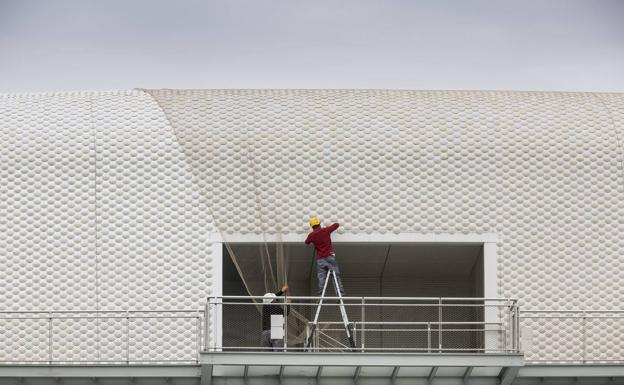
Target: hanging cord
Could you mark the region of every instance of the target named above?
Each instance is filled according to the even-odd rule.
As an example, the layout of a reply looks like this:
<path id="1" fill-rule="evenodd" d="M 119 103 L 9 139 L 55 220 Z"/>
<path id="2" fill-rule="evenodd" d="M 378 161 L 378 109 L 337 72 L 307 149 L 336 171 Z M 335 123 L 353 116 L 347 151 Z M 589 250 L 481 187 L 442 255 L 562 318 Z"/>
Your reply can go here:
<path id="1" fill-rule="evenodd" d="M 278 269 L 285 270 L 283 274 L 276 275 L 266 237 L 267 225 L 263 211 L 257 176 L 255 157 L 253 144 L 255 143 L 255 131 L 248 131 L 246 145 L 247 160 L 249 167 L 250 186 L 254 196 L 255 211 L 259 214 L 255 217 L 260 221 L 255 224 L 261 229 L 262 238 L 261 263 L 265 277 L 263 285 L 265 292 L 278 290 L 278 280 L 284 277 L 283 283 L 288 283 L 286 269 L 280 266 L 283 262 L 283 258 L 277 258 Z M 154 91 L 143 89 L 138 89 L 151 97 L 162 112 L 177 141 L 181 148 L 185 159 L 185 163 L 193 178 L 195 186 L 202 186 L 201 179 L 193 166 L 193 154 L 189 154 L 187 149 L 188 141 L 179 130 L 179 125 L 173 123 L 172 118 L 169 113 L 170 106 L 164 105 L 167 101 L 156 95 Z M 212 205 L 205 192 L 200 188 L 200 194 L 207 210 L 208 215 L 225 247 L 242 281 L 249 296 L 259 295 L 252 288 L 246 278 L 245 272 L 238 256 L 231 245 L 218 222 L 217 217 Z M 177 103 L 176 94 L 166 96 L 173 99 L 171 103 Z M 280 237 L 276 246 L 282 248 L 281 234 L 277 233 Z"/>
<path id="2" fill-rule="evenodd" d="M 199 188 L 199 194 L 205 206 L 206 222 L 214 224 L 214 231 L 218 234 L 226 249 L 247 292 L 251 296 L 260 294 L 254 288 L 255 282 L 248 281 L 246 270 L 250 269 L 244 265 L 230 243 L 227 235 L 220 224 L 213 204 L 214 200 L 207 195 L 205 188 L 214 187 L 214 175 L 205 175 L 210 179 L 204 180 L 204 175 L 200 172 L 207 165 L 199 159 L 194 151 L 192 137 L 182 129 L 190 129 L 190 124 L 174 124 L 178 111 L 174 108 L 181 108 L 180 103 L 188 103 L 188 98 L 194 98 L 196 94 L 191 94 L 173 91 L 161 95 L 156 91 L 142 90 L 151 97 L 163 113 L 165 119 L 182 151 L 186 168 L 190 173 L 193 179 L 193 184 Z M 266 293 L 271 286 L 276 290 L 280 284 L 288 283 L 288 276 L 289 262 L 285 254 L 284 247 L 280 231 L 275 232 L 277 239 L 275 248 L 276 258 L 276 269 L 273 268 L 273 263 L 267 239 L 267 229 L 268 223 L 265 219 L 259 182 L 254 147 L 256 140 L 256 131 L 248 129 L 245 143 L 248 167 L 247 174 L 242 174 L 243 181 L 248 183 L 246 192 L 252 191 L 255 210 L 254 222 L 262 237 L 260 260 L 263 276 L 263 284 Z M 291 307 L 288 333 L 290 344 L 302 343 L 305 338 L 305 327 L 310 321 L 294 307 Z M 254 299 L 256 309 L 260 312 L 263 308 L 260 300 Z M 216 135 L 209 129 L 206 135 Z M 200 102 L 207 102 L 207 99 L 201 99 Z M 209 140 L 207 145 L 211 144 Z"/>

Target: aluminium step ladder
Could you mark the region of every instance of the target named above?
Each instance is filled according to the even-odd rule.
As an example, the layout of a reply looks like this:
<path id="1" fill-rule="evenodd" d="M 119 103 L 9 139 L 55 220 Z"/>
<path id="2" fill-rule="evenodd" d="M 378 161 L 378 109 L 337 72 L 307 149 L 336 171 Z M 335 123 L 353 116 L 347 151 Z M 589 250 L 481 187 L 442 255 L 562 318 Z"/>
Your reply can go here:
<path id="1" fill-rule="evenodd" d="M 321 309 L 324 301 L 327 288 L 330 277 L 333 277 L 334 288 L 340 304 L 339 307 L 346 335 L 350 345 L 351 349 L 355 351 L 356 346 L 353 331 L 348 319 L 344 304 L 343 298 L 338 285 L 338 281 L 334 270 L 330 269 L 324 283 L 322 292 L 312 325 L 311 329 L 306 337 L 305 347 L 309 348 L 312 342 L 312 336 L 318 327 L 318 321 Z"/>

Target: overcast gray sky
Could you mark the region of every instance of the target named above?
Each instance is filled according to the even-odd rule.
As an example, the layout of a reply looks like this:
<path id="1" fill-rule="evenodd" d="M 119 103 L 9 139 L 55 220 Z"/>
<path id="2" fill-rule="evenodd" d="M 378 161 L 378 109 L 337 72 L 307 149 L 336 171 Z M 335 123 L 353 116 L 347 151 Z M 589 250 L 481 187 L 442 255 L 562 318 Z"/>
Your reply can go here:
<path id="1" fill-rule="evenodd" d="M 0 92 L 131 89 L 135 87 L 158 88 L 386 88 L 409 89 L 482 89 L 624 91 L 624 1 L 620 0 L 309 0 L 170 0 L 0 0 Z"/>

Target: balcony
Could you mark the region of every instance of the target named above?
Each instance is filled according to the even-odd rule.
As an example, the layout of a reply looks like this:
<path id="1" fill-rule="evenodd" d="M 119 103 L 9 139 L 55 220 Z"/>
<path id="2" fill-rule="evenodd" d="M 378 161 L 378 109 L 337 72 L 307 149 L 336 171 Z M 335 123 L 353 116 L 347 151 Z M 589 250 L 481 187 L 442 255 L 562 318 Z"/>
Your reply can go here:
<path id="1" fill-rule="evenodd" d="M 467 380 L 471 378 L 512 378 L 523 363 L 519 342 L 519 313 L 517 301 L 510 299 L 468 298 L 350 297 L 326 297 L 319 310 L 320 297 L 279 297 L 270 305 L 262 304 L 263 297 L 226 296 L 210 298 L 206 305 L 206 316 L 215 327 L 204 334 L 204 351 L 201 355 L 202 364 L 210 368 L 210 376 L 214 379 L 259 377 L 325 379 L 359 381 L 386 379 L 397 381 L 419 377 L 431 381 L 437 377 Z M 262 314 L 266 306 L 282 309 L 278 312 L 289 316 L 273 315 L 270 333 L 279 339 L 283 338 L 283 347 L 262 346 Z M 342 317 L 341 306 L 346 317 Z"/>
<path id="2" fill-rule="evenodd" d="M 623 346 L 619 338 L 624 322 L 624 311 L 608 310 L 520 311 L 516 301 L 509 299 L 459 298 L 347 297 L 344 304 L 354 344 L 347 338 L 336 298 L 328 298 L 320 311 L 317 326 L 313 322 L 319 299 L 315 297 L 284 297 L 277 300 L 291 300 L 289 316 L 281 325 L 286 346 L 275 352 L 260 345 L 262 297 L 212 297 L 202 310 L 162 310 L 8 311 L 0 312 L 0 383 L 29 383 L 31 378 L 43 384 L 72 384 L 81 379 L 136 379 L 147 384 L 161 384 L 164 379 L 173 384 L 195 383 L 199 379 L 205 384 L 242 384 L 249 380 L 270 384 L 326 383 L 331 384 L 390 384 L 425 383 L 437 385 L 450 384 L 530 384 L 589 378 L 596 383 L 610 383 L 624 375 Z M 559 349 L 563 337 L 569 350 Z M 521 349 L 520 325 L 523 329 Z"/>

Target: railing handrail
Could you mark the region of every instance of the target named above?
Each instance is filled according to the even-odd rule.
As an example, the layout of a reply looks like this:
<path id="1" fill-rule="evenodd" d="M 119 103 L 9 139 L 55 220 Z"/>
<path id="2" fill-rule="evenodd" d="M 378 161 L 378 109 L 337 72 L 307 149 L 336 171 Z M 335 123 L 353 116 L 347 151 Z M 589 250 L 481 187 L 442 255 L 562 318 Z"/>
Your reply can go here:
<path id="1" fill-rule="evenodd" d="M 97 313 L 117 313 L 122 314 L 131 313 L 129 314 L 138 313 L 203 313 L 204 309 L 200 308 L 201 309 L 193 309 L 185 310 L 181 309 L 169 310 L 156 310 L 152 309 L 148 310 L 27 310 L 21 311 L 17 310 L 7 311 L 0 311 L 0 314 L 58 314 L 69 313 L 74 314 Z"/>
<path id="2" fill-rule="evenodd" d="M 371 297 L 365 296 L 361 297 L 353 296 L 337 297 L 325 296 L 324 299 L 338 299 L 358 301 L 364 300 L 389 301 L 467 301 L 465 302 L 474 301 L 490 301 L 514 303 L 518 302 L 518 300 L 514 298 L 501 298 L 479 297 Z M 207 299 L 263 299 L 265 296 L 208 296 Z M 313 300 L 317 300 L 321 298 L 320 296 L 291 296 L 283 295 L 272 298 L 279 299 L 292 299 Z"/>
<path id="3" fill-rule="evenodd" d="M 503 305 L 489 304 L 458 304 L 436 303 L 429 304 L 413 303 L 385 303 L 383 304 L 371 302 L 361 303 L 362 302 L 342 303 L 338 302 L 334 303 L 323 302 L 323 307 L 339 307 L 343 306 L 348 308 L 361 307 L 365 308 L 370 307 L 410 307 L 433 308 L 467 308 L 471 307 L 484 309 L 493 308 L 498 309 Z M 249 306 L 263 306 L 262 302 L 250 302 L 231 302 L 209 303 L 209 305 L 226 305 Z M 279 305 L 316 307 L 319 304 L 316 302 L 279 302 Z M 508 308 L 516 308 L 512 305 L 509 305 Z M 271 297 L 275 299 L 280 299 L 280 297 Z"/>
<path id="4" fill-rule="evenodd" d="M 195 315 L 177 316 L 174 315 L 170 316 L 151 316 L 131 315 L 123 316 L 119 315 L 113 316 L 101 316 L 97 315 L 89 316 L 84 315 L 68 316 L 55 316 L 47 315 L 35 316 L 13 317 L 0 317 L 0 320 L 36 320 L 43 319 L 66 320 L 76 319 L 87 320 L 96 320 L 100 319 L 104 320 L 113 319 L 124 319 L 128 318 L 133 319 L 195 319 L 203 317 L 199 314 Z"/>
<path id="5" fill-rule="evenodd" d="M 566 319 L 570 320 L 577 319 L 624 319 L 624 314 L 602 315 L 594 315 L 588 314 L 586 315 L 549 315 L 543 316 L 535 315 L 521 316 L 521 319 L 561 319 L 566 320 Z"/>
<path id="6" fill-rule="evenodd" d="M 500 325 L 505 324 L 502 322 L 473 321 L 467 321 L 463 322 L 459 321 L 350 321 L 351 324 L 382 325 L 450 325 Z M 337 325 L 341 325 L 344 323 L 341 321 L 319 321 L 316 323 L 321 324 L 331 325 L 335 324 Z M 313 323 L 313 321 L 308 321 L 308 324 Z"/>
<path id="7" fill-rule="evenodd" d="M 523 308 L 522 313 L 524 314 L 528 313 L 541 314 L 547 313 L 554 314 L 552 313 L 567 314 L 571 313 L 586 314 L 606 313 L 611 314 L 624 314 L 624 309 L 597 310 L 524 310 Z"/>

